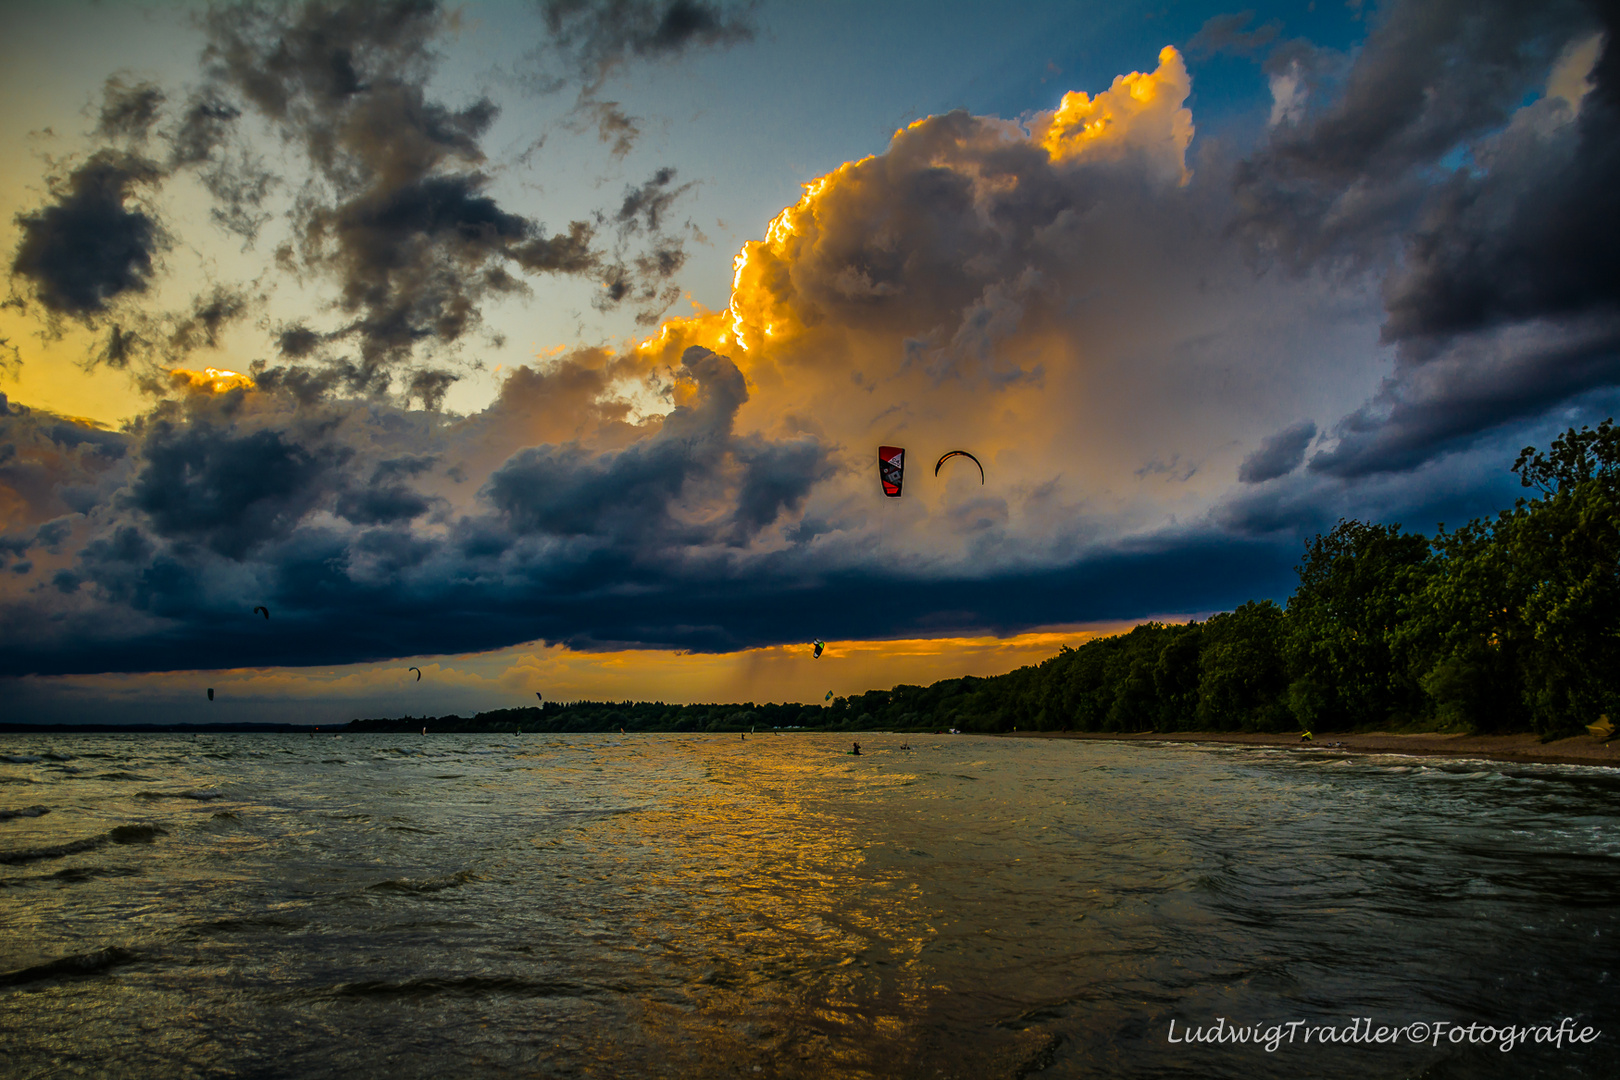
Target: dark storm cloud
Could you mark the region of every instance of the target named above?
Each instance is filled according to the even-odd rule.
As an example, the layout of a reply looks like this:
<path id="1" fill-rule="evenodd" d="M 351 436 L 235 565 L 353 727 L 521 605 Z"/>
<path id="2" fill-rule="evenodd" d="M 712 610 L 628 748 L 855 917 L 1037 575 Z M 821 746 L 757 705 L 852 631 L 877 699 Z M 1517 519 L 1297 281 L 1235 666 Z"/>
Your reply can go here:
<path id="1" fill-rule="evenodd" d="M 693 47 L 724 46 L 752 39 L 754 31 L 747 10 L 699 0 L 541 0 L 540 6 L 550 37 L 550 45 L 589 84 L 598 82 L 629 57 L 660 58 L 673 56 Z"/>
<path id="2" fill-rule="evenodd" d="M 1572 124 L 1566 120 L 1570 105 L 1558 98 L 1544 99 L 1506 131 L 1479 148 L 1486 171 L 1476 174 L 1462 170 L 1428 207 L 1415 232 L 1405 266 L 1387 289 L 1386 338 L 1399 341 L 1459 333 L 1532 318 L 1556 318 L 1600 310 L 1614 311 L 1620 302 L 1620 147 L 1620 13 L 1610 9 L 1605 45 L 1588 79 L 1591 85 Z"/>
<path id="3" fill-rule="evenodd" d="M 1403 364 L 1370 403 L 1346 417 L 1333 430 L 1337 444 L 1312 456 L 1310 471 L 1347 478 L 1412 468 L 1440 453 L 1467 446 L 1509 422 L 1542 414 L 1555 407 L 1620 385 L 1620 315 L 1597 315 L 1581 319 L 1536 322 L 1485 333 L 1459 336 L 1420 364 Z"/>
<path id="4" fill-rule="evenodd" d="M 63 543 L 76 516 L 109 499 L 127 470 L 131 440 L 126 434 L 99 428 L 87 422 L 56 415 L 9 402 L 4 394 L 0 394 L 0 510 L 4 515 L 4 534 L 11 549 L 19 553 L 38 543 L 54 548 Z"/>
<path id="5" fill-rule="evenodd" d="M 732 451 L 745 470 L 744 479 L 736 496 L 734 518 L 736 539 L 745 540 L 770 525 L 785 513 L 797 513 L 813 486 L 831 476 L 835 468 L 829 457 L 827 448 L 814 438 L 806 437 L 772 442 L 754 437 L 739 441 Z"/>
<path id="6" fill-rule="evenodd" d="M 1245 458 L 1240 467 L 1239 481 L 1246 484 L 1259 483 L 1285 475 L 1295 469 L 1303 462 L 1306 449 L 1318 431 L 1313 421 L 1302 421 L 1266 438 L 1258 449 Z"/>
<path id="7" fill-rule="evenodd" d="M 1463 143 L 1505 124 L 1526 95 L 1539 90 L 1553 59 L 1576 34 L 1594 27 L 1588 8 L 1578 0 L 1526 4 L 1511 0 L 1400 0 L 1379 11 L 1374 28 L 1330 101 L 1312 102 L 1299 121 L 1276 126 L 1268 144 L 1240 166 L 1236 182 L 1242 233 L 1260 246 L 1299 263 L 1323 257 L 1364 257 L 1410 223 L 1429 190 L 1427 178 L 1413 171 L 1432 166 Z M 1286 64 L 1300 62 L 1298 57 L 1272 57 L 1272 75 L 1286 75 Z"/>
<path id="8" fill-rule="evenodd" d="M 51 314 L 90 320 L 106 311 L 110 303 L 122 294 L 145 291 L 153 271 L 153 261 L 164 237 L 155 217 L 139 206 L 128 206 L 138 188 L 159 182 L 162 170 L 144 157 L 108 149 L 98 152 L 64 178 L 51 184 L 53 202 L 36 212 L 17 215 L 20 237 L 10 272 L 28 282 L 35 300 Z"/>
<path id="9" fill-rule="evenodd" d="M 141 446 L 144 463 L 130 487 L 129 505 L 145 514 L 157 536 L 197 542 L 226 557 L 239 558 L 252 548 L 285 537 L 336 483 L 335 473 L 349 455 L 345 449 L 303 445 L 282 431 L 264 430 L 238 434 L 209 425 L 179 424 L 163 419 L 153 422 Z"/>
<path id="10" fill-rule="evenodd" d="M 1615 383 L 1620 370 L 1620 150 L 1620 19 L 1612 5 L 1555 1 L 1545 4 L 1402 1 L 1378 13 L 1373 31 L 1334 92 L 1330 81 L 1310 82 L 1308 56 L 1275 54 L 1268 64 L 1278 94 L 1310 94 L 1283 109 L 1267 145 L 1238 168 L 1235 190 L 1242 209 L 1235 228 L 1258 248 L 1300 268 L 1322 260 L 1382 272 L 1386 316 L 1382 340 L 1396 348 L 1395 372 L 1373 399 L 1330 429 L 1333 444 L 1311 459 L 1311 470 L 1345 478 L 1410 468 L 1476 441 L 1502 426 Z M 1603 41 L 1584 96 L 1567 86 L 1585 73 L 1572 67 L 1599 31 Z"/>
<path id="11" fill-rule="evenodd" d="M 577 445 L 542 445 L 521 450 L 491 475 L 485 494 L 517 536 L 587 537 L 656 554 L 669 547 L 713 542 L 730 537 L 744 542 L 774 522 L 785 509 L 797 509 L 813 484 L 830 473 L 826 447 L 808 437 L 773 443 L 756 437 L 737 439 L 732 432 L 737 410 L 748 398 L 746 383 L 733 361 L 694 346 L 682 357 L 681 372 L 695 383 L 695 396 L 666 415 L 658 433 L 618 452 L 596 453 Z M 737 488 L 728 513 L 694 512 L 683 497 L 704 499 L 705 488 L 731 481 Z"/>
<path id="12" fill-rule="evenodd" d="M 660 647 L 708 652 L 801 641 L 809 624 L 826 637 L 916 636 L 1020 629 L 1030 625 L 1134 617 L 1145 611 L 1221 610 L 1261 595 L 1282 599 L 1291 587 L 1298 543 L 1176 536 L 1107 551 L 1064 568 L 967 576 L 913 577 L 862 572 L 802 573 L 790 565 L 762 565 L 742 573 L 714 560 L 684 563 L 677 583 L 662 566 L 649 566 L 620 551 L 598 550 L 574 560 L 550 562 L 544 575 L 505 579 L 489 568 L 454 582 L 412 575 L 408 569 L 431 566 L 434 555 L 404 534 L 370 531 L 362 543 L 338 549 L 314 535 L 281 566 L 275 587 L 281 605 L 271 634 L 237 610 L 203 610 L 195 579 L 175 575 L 173 562 L 158 554 L 135 576 L 118 560 L 108 560 L 103 575 L 113 582 L 112 568 L 125 568 L 117 582 L 150 611 L 174 611 L 188 601 L 198 605 L 186 622 L 164 633 L 119 639 L 90 633 L 67 649 L 33 636 L 0 653 L 0 675 L 263 665 L 331 665 L 421 653 L 486 650 L 520 641 L 543 640 L 577 648 Z M 357 560 L 362 548 L 394 573 L 375 585 L 333 568 Z M 130 554 L 141 549 L 139 539 L 111 537 L 107 544 L 128 543 Z"/>

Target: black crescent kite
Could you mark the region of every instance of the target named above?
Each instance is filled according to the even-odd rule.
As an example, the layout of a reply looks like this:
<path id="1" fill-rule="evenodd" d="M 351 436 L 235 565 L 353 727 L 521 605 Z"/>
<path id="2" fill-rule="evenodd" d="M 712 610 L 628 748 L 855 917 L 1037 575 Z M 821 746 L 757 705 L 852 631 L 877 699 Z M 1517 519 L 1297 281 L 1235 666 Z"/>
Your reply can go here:
<path id="1" fill-rule="evenodd" d="M 936 464 L 935 473 L 937 477 L 941 468 L 946 461 L 955 456 L 962 456 L 967 458 L 978 467 L 981 475 L 981 486 L 985 481 L 985 475 L 982 465 L 974 455 L 964 450 L 952 450 L 943 455 Z"/>
<path id="2" fill-rule="evenodd" d="M 414 666 L 407 669 L 416 672 L 416 681 L 421 681 L 422 675 L 421 670 L 417 667 Z"/>
<path id="3" fill-rule="evenodd" d="M 267 607 L 262 605 L 254 607 L 253 612 L 256 614 L 262 614 L 265 619 L 268 620 L 270 616 Z"/>

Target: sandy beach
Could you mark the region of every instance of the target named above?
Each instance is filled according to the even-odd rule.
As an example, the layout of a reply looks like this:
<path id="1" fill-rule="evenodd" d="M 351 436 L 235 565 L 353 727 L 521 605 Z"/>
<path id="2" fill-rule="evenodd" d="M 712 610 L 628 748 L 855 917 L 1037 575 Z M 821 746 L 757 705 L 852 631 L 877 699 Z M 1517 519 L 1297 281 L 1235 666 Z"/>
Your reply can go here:
<path id="1" fill-rule="evenodd" d="M 1492 735 L 1363 733 L 1353 734 L 1323 733 L 1310 742 L 1302 742 L 1297 734 L 1230 732 L 1166 732 L 1116 733 L 1019 731 L 1006 733 L 1006 737 L 1083 739 L 1143 742 L 1215 743 L 1317 750 L 1330 749 L 1353 753 L 1384 754 L 1389 753 L 1483 759 L 1507 762 L 1620 767 L 1620 738 L 1606 743 L 1586 734 L 1545 743 L 1535 734 Z"/>

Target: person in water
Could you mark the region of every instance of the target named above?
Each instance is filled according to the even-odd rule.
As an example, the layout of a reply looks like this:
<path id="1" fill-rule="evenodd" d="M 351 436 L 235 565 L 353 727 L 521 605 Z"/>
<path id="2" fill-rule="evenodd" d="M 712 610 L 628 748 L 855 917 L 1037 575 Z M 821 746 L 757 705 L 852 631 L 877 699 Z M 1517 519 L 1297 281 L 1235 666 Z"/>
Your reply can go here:
<path id="1" fill-rule="evenodd" d="M 855 742 L 852 749 L 851 754 L 856 755 L 860 755 L 861 752 L 859 743 Z"/>

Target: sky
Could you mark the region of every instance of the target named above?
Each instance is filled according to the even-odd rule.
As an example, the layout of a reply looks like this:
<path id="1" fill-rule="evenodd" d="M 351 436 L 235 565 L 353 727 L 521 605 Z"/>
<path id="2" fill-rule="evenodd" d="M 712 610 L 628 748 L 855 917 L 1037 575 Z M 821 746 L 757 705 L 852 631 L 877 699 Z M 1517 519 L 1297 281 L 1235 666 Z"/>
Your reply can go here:
<path id="1" fill-rule="evenodd" d="M 1009 669 L 1144 620 L 1181 620 L 1289 594 L 1304 541 L 1347 517 L 1428 533 L 1512 505 L 1517 451 L 1614 414 L 1620 391 L 1620 62 L 1612 4 L 1449 0 L 1288 3 L 732 3 L 721 0 L 512 0 L 502 3 L 8 3 L 0 58 L 0 609 L 0 694 L 8 719 L 54 722 L 342 721 L 356 716 L 460 714 L 545 700 L 794 701 Z M 906 448 L 902 496 L 884 497 L 875 461 L 880 444 Z"/>

